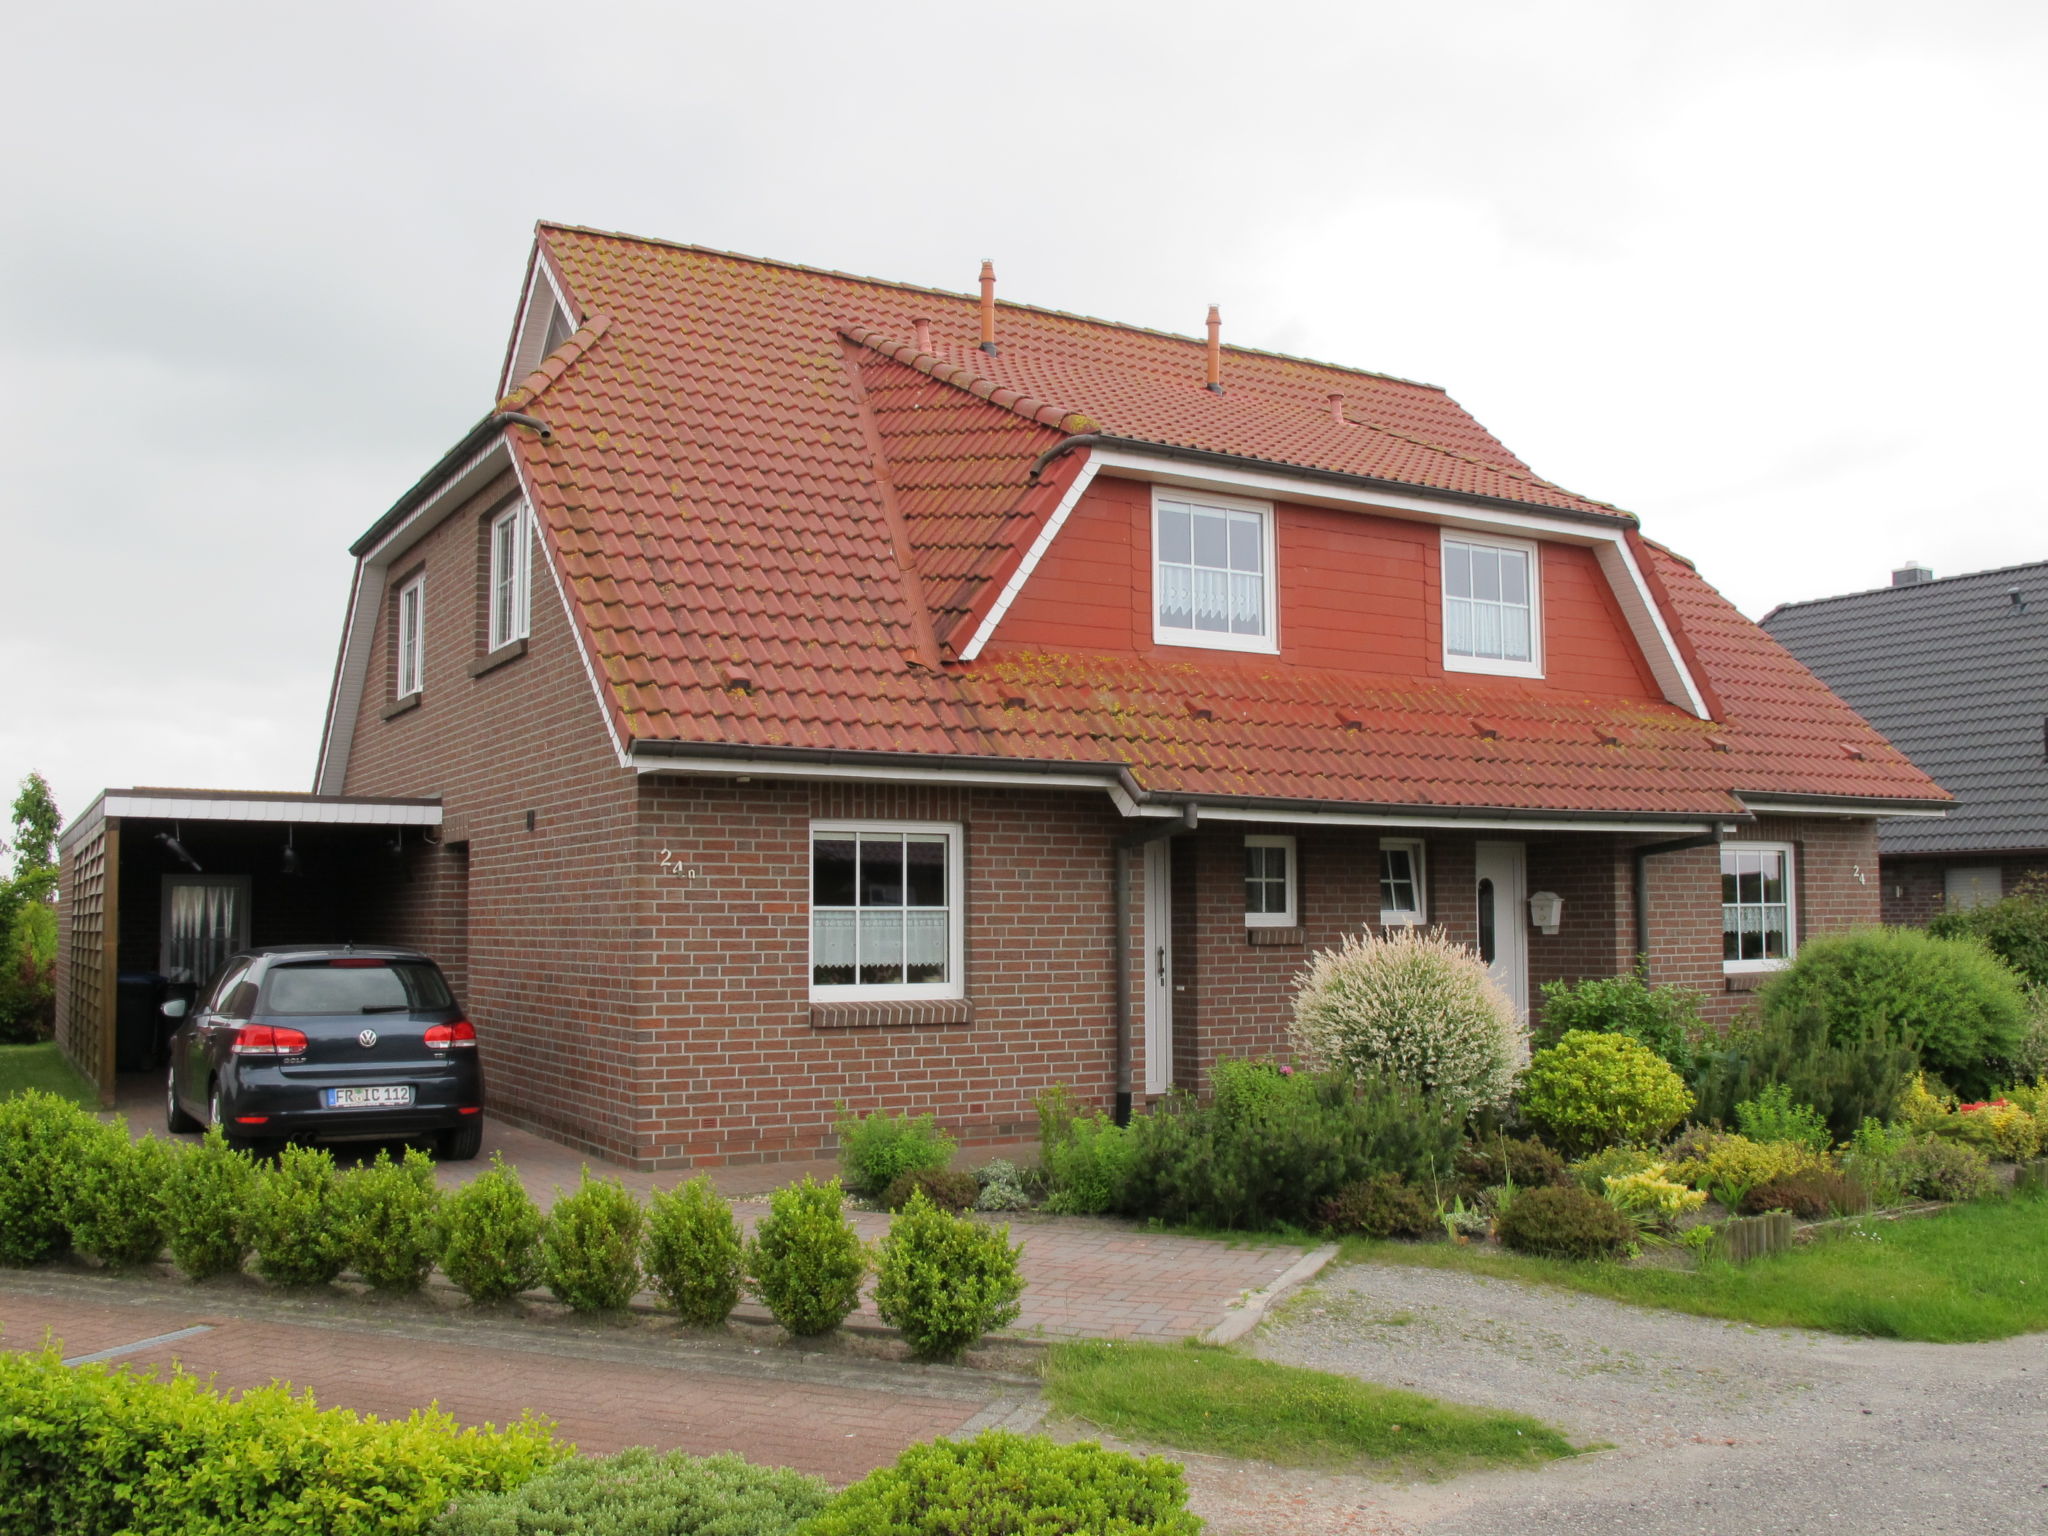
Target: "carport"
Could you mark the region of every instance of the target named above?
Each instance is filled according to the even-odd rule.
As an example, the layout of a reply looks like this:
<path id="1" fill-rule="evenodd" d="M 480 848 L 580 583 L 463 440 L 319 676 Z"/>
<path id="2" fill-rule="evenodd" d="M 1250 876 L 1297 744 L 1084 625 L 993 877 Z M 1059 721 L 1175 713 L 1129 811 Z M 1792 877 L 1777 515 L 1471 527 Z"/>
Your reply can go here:
<path id="1" fill-rule="evenodd" d="M 120 1074 L 157 1071 L 163 1035 L 159 1005 L 168 996 L 189 996 L 238 946 L 301 942 L 390 942 L 401 911 L 431 898 L 447 962 L 459 973 L 466 934 L 466 889 L 411 892 L 417 856 L 438 840 L 443 811 L 438 800 L 141 788 L 104 791 L 60 837 L 59 937 L 56 984 L 56 1035 L 61 1050 L 112 1104 Z"/>

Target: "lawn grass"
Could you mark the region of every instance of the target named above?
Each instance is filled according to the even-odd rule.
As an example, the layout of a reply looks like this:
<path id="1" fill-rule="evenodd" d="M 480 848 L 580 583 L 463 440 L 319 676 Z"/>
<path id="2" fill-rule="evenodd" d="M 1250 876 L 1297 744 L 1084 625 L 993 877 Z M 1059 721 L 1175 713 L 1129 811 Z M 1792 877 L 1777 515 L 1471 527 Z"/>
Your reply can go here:
<path id="1" fill-rule="evenodd" d="M 1455 1405 L 1338 1375 L 1265 1361 L 1226 1349 L 1187 1344 L 1074 1341 L 1052 1349 L 1046 1367 L 1047 1394 L 1057 1411 L 1092 1422 L 1121 1438 L 1183 1450 L 1262 1460 L 1282 1465 L 1354 1471 L 1367 1469 L 1434 1475 L 1485 1465 L 1534 1465 L 1577 1452 L 1559 1432 L 1531 1417 Z"/>
<path id="2" fill-rule="evenodd" d="M 2021 1197 L 1959 1206 L 1937 1214 L 1896 1219 L 1866 1218 L 1792 1250 L 1739 1265 L 1713 1261 L 1695 1272 L 1540 1258 L 1472 1245 L 1348 1241 L 1341 1261 L 1416 1265 L 1552 1285 L 1626 1302 L 1767 1326 L 1796 1326 L 1849 1335 L 1941 1343 L 1980 1342 L 2048 1328 L 2048 1199 Z"/>
<path id="3" fill-rule="evenodd" d="M 36 1087 L 58 1095 L 89 1109 L 98 1109 L 99 1102 L 96 1090 L 63 1059 L 54 1041 L 26 1045 L 0 1045 L 0 1100 Z"/>

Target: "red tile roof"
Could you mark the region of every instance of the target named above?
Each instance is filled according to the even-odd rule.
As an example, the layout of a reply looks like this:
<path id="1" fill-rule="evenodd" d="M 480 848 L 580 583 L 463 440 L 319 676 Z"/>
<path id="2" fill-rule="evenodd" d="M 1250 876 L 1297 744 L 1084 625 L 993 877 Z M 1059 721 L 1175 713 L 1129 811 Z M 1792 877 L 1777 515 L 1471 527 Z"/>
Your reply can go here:
<path id="1" fill-rule="evenodd" d="M 1124 767 L 1142 789 L 1160 794 L 1386 805 L 1714 815 L 1740 811 L 1735 791 L 1931 799 L 1941 792 L 1678 558 L 1638 540 L 1672 627 L 1718 709 L 1712 723 L 1658 701 L 1560 698 L 1540 683 L 1442 684 L 1319 672 L 1248 656 L 1183 661 L 1005 652 L 999 642 L 971 665 L 950 660 L 1050 512 L 1079 455 L 1030 483 L 1032 460 L 1071 433 L 1090 431 L 1552 509 L 1632 529 L 1633 519 L 1540 480 L 1438 388 L 1271 354 L 1226 349 L 1224 395 L 1205 390 L 1200 342 L 1050 311 L 1001 305 L 998 354 L 980 352 L 974 299 L 695 248 L 547 225 L 539 236 L 581 313 L 582 328 L 507 400 L 546 417 L 553 437 L 515 434 L 518 453 L 623 737 L 633 741 L 906 753 Z M 917 319 L 930 321 L 929 353 L 910 342 Z M 1343 395 L 1348 422 L 1331 418 L 1330 395 Z"/>

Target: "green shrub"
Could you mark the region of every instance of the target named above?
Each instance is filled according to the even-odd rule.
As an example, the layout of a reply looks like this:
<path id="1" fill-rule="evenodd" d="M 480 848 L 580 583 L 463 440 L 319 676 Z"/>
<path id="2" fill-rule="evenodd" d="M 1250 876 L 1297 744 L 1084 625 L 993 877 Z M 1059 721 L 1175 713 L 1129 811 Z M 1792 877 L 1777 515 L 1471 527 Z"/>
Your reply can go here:
<path id="1" fill-rule="evenodd" d="M 435 1263 L 440 1201 L 433 1160 L 418 1149 L 407 1147 L 401 1162 L 393 1163 L 387 1151 L 379 1149 L 374 1162 L 345 1171 L 337 1181 L 336 1202 L 347 1267 L 377 1290 L 403 1294 L 420 1288 Z"/>
<path id="2" fill-rule="evenodd" d="M 1832 1140 L 1846 1140 L 1866 1117 L 1887 1115 L 1919 1066 L 1918 1054 L 1897 1031 L 1886 1029 L 1838 1042 L 1832 1039 L 1824 1011 L 1814 1007 L 1782 1012 L 1731 1029 L 1715 1049 L 1703 1052 L 1696 1081 L 1698 1119 L 1724 1124 L 1733 1123 L 1738 1105 L 1774 1088 L 1782 1088 L 1789 1102 L 1810 1105 L 1822 1117 Z"/>
<path id="3" fill-rule="evenodd" d="M 1639 1174 L 1654 1166 L 1672 1161 L 1643 1148 L 1616 1144 L 1575 1161 L 1570 1165 L 1566 1182 L 1572 1183 L 1592 1194 L 1606 1196 L 1609 1179 Z"/>
<path id="4" fill-rule="evenodd" d="M 878 1248 L 876 1303 L 881 1320 L 897 1329 L 920 1358 L 952 1359 L 985 1335 L 1007 1326 L 1018 1318 L 1024 1282 L 1017 1267 L 1021 1249 L 1008 1243 L 1009 1230 L 948 1213 L 917 1190 Z"/>
<path id="5" fill-rule="evenodd" d="M 1182 1468 L 1161 1458 L 1108 1451 L 1091 1441 L 1060 1445 L 1044 1437 L 990 1431 L 968 1441 L 941 1440 L 908 1448 L 893 1466 L 882 1468 L 848 1488 L 794 1534 L 798 1536 L 1198 1536 L 1203 1522 L 1187 1510 Z"/>
<path id="6" fill-rule="evenodd" d="M 1600 1196 L 1642 1230 L 1669 1230 L 1680 1217 L 1697 1210 L 1705 1203 L 1706 1195 L 1668 1177 L 1666 1164 L 1653 1162 L 1638 1170 L 1611 1175 L 1604 1179 Z"/>
<path id="7" fill-rule="evenodd" d="M 1051 1145 L 1046 1154 L 1047 1210 L 1055 1214 L 1094 1215 L 1121 1206 L 1136 1150 L 1131 1128 L 1115 1125 L 1108 1115 L 1078 1115 L 1067 1122 L 1063 1138 Z"/>
<path id="8" fill-rule="evenodd" d="M 1691 1072 L 1695 1043 L 1704 1030 L 1699 1010 L 1699 993 L 1679 984 L 1648 985 L 1640 972 L 1620 976 L 1584 979 L 1577 982 L 1554 981 L 1543 983 L 1541 1044 L 1548 1045 L 1573 1030 L 1626 1035 L 1652 1050 L 1682 1075 Z"/>
<path id="9" fill-rule="evenodd" d="M 1005 1159 L 994 1159 L 975 1172 L 979 1188 L 973 1209 L 985 1212 L 1003 1212 L 1027 1209 L 1032 1203 L 1032 1195 L 1024 1172 L 1015 1163 Z"/>
<path id="10" fill-rule="evenodd" d="M 1621 1255 L 1635 1236 L 1633 1225 L 1613 1204 L 1576 1187 L 1543 1187 L 1519 1192 L 1497 1219 L 1496 1233 L 1507 1248 L 1546 1256 L 1588 1260 L 1612 1258 Z"/>
<path id="11" fill-rule="evenodd" d="M 1802 1220 L 1818 1220 L 1833 1216 L 1857 1215 L 1869 1210 L 1873 1201 L 1869 1191 L 1852 1177 L 1833 1169 L 1815 1167 L 1777 1176 L 1748 1190 L 1737 1207 L 1743 1215 L 1752 1215 L 1775 1210 L 1786 1210 Z"/>
<path id="12" fill-rule="evenodd" d="M 348 1257 L 336 1196 L 338 1180 L 331 1154 L 320 1147 L 286 1146 L 272 1164 L 259 1169 L 246 1230 L 258 1273 L 275 1284 L 291 1286 L 327 1285 L 339 1274 Z"/>
<path id="13" fill-rule="evenodd" d="M 1449 1180 L 1462 1138 L 1458 1117 L 1422 1091 L 1389 1076 L 1369 1075 L 1355 1080 L 1342 1071 L 1287 1073 L 1260 1064 L 1220 1060 L 1214 1069 L 1215 1100 L 1205 1107 L 1175 1095 L 1132 1124 L 1133 1157 L 1123 1207 L 1145 1217 L 1233 1229 L 1313 1224 L 1324 1202 L 1346 1187 L 1381 1173 L 1396 1173 L 1416 1188 L 1433 1190 Z"/>
<path id="14" fill-rule="evenodd" d="M 217 1274 L 238 1272 L 248 1251 L 247 1228 L 259 1173 L 247 1152 L 229 1147 L 218 1127 L 210 1127 L 201 1142 L 170 1161 L 160 1191 L 159 1206 L 173 1263 L 193 1280 L 204 1279 Z"/>
<path id="15" fill-rule="evenodd" d="M 678 1451 L 663 1455 L 638 1446 L 610 1456 L 570 1459 L 509 1491 L 476 1495 L 456 1502 L 434 1524 L 431 1536 L 783 1536 L 827 1503 L 831 1492 L 821 1480 L 784 1468 L 754 1466 L 732 1452 L 701 1459 Z"/>
<path id="16" fill-rule="evenodd" d="M 770 1208 L 746 1246 L 746 1266 L 752 1288 L 782 1327 L 800 1338 L 835 1330 L 856 1308 L 868 1264 L 867 1251 L 843 1212 L 843 1193 L 837 1178 L 820 1185 L 806 1176 L 800 1183 L 776 1190 L 770 1197 Z"/>
<path id="17" fill-rule="evenodd" d="M 515 1172 L 495 1151 L 491 1167 L 446 1197 L 438 1225 L 438 1263 L 449 1280 L 476 1304 L 499 1303 L 537 1284 L 541 1276 L 539 1244 L 546 1220 Z"/>
<path id="18" fill-rule="evenodd" d="M 1968 1097 L 1981 1097 L 2024 1040 L 2029 1016 L 2028 1001 L 2016 974 L 1974 939 L 1939 939 L 1915 929 L 1884 928 L 1820 935 L 1805 942 L 1790 965 L 1768 977 L 1758 997 L 1766 1021 L 1784 1021 L 1813 1009 L 1825 1020 L 1829 1041 L 1836 1045 L 1870 1039 L 1898 1039 L 1916 1048 L 1923 1062 Z"/>
<path id="19" fill-rule="evenodd" d="M 1440 929 L 1423 932 L 1404 927 L 1384 935 L 1348 934 L 1338 949 L 1317 953 L 1297 979 L 1292 1034 L 1295 1051 L 1311 1066 L 1342 1071 L 1357 1078 L 1384 1073 L 1398 1077 L 1462 1110 L 1506 1105 L 1528 1056 L 1528 1035 L 1514 1005 L 1475 952 L 1448 939 Z"/>
<path id="20" fill-rule="evenodd" d="M 72 1173 L 86 1147 L 109 1132 L 94 1116 L 68 1100 L 35 1088 L 0 1100 L 0 1265 L 31 1266 L 62 1254 L 69 1242 L 66 1219 Z"/>
<path id="21" fill-rule="evenodd" d="M 555 1200 L 540 1239 L 540 1277 L 554 1297 L 580 1313 L 624 1309 L 640 1287 L 639 1253 L 646 1214 L 616 1178 L 592 1179 L 586 1167 L 576 1190 Z"/>
<path id="22" fill-rule="evenodd" d="M 1977 941 L 2036 987 L 2048 987 L 2048 875 L 2034 875 L 2022 881 L 2016 889 L 1999 900 L 1972 908 L 1944 912 L 1931 920 L 1926 931 L 1934 937 L 1948 939 L 1969 938 Z"/>
<path id="23" fill-rule="evenodd" d="M 151 1264 L 163 1250 L 165 1237 L 162 1196 L 169 1167 L 185 1150 L 151 1135 L 131 1141 L 124 1120 L 117 1118 L 106 1134 L 84 1139 L 70 1182 L 66 1219 L 74 1246 L 116 1270 Z"/>
<path id="24" fill-rule="evenodd" d="M 1064 1141 L 1073 1122 L 1085 1112 L 1084 1107 L 1064 1082 L 1056 1082 L 1035 1096 L 1032 1103 L 1038 1119 L 1041 1160 L 1041 1168 L 1049 1161 L 1053 1147 Z"/>
<path id="25" fill-rule="evenodd" d="M 1469 1197 L 1486 1188 L 1503 1185 L 1525 1188 L 1563 1184 L 1571 1180 L 1564 1161 L 1554 1150 L 1537 1140 L 1495 1134 L 1477 1136 L 1458 1158 L 1457 1169 L 1461 1194 Z"/>
<path id="26" fill-rule="evenodd" d="M 913 1116 L 883 1110 L 865 1116 L 844 1112 L 836 1125 L 841 1145 L 840 1158 L 844 1187 L 863 1198 L 879 1199 L 898 1177 L 909 1172 L 947 1167 L 958 1146 L 954 1139 L 939 1128 L 932 1114 Z"/>
<path id="27" fill-rule="evenodd" d="M 1404 1181 L 1398 1174 L 1383 1173 L 1347 1186 L 1323 1202 L 1319 1215 L 1321 1228 L 1336 1236 L 1421 1238 L 1434 1235 L 1440 1226 L 1433 1201 Z"/>
<path id="28" fill-rule="evenodd" d="M 1521 1106 L 1524 1114 L 1544 1128 L 1568 1151 L 1587 1151 L 1618 1142 L 1648 1143 L 1659 1139 L 1692 1108 L 1693 1100 L 1682 1079 L 1662 1058 L 1629 1036 L 1570 1030 L 1555 1044 L 1537 1053 L 1522 1083 Z"/>
<path id="29" fill-rule="evenodd" d="M 1886 1124 L 1875 1117 L 1867 1117 L 1848 1140 L 1843 1156 L 1843 1170 L 1869 1192 L 1876 1205 L 1896 1204 L 1905 1194 L 1897 1155 L 1915 1140 L 1911 1128 Z"/>
<path id="30" fill-rule="evenodd" d="M 913 1195 L 920 1192 L 941 1209 L 957 1213 L 973 1206 L 981 1193 L 979 1181 L 972 1173 L 942 1168 L 917 1170 L 900 1175 L 892 1181 L 882 1198 L 882 1204 L 889 1212 L 899 1212 L 905 1208 Z"/>
<path id="31" fill-rule="evenodd" d="M 317 1408 L 312 1398 L 273 1388 L 253 1389 L 230 1400 L 189 1376 L 160 1379 L 105 1365 L 63 1366 L 55 1349 L 26 1353 L 0 1352 L 0 1528 L 9 1532 L 207 1536 L 261 1532 L 281 1536 L 420 1536 L 454 1497 L 516 1486 L 568 1454 L 544 1425 L 525 1420 L 502 1430 L 461 1428 L 447 1415 L 431 1408 L 394 1421 Z"/>
<path id="32" fill-rule="evenodd" d="M 1920 1137 L 1898 1151 L 1890 1161 L 1890 1172 L 1905 1193 L 1927 1200 L 1966 1201 L 1983 1198 L 1998 1186 L 1987 1155 L 1977 1148 L 1931 1137 Z"/>
<path id="33" fill-rule="evenodd" d="M 1793 1101 L 1790 1085 L 1780 1082 L 1762 1089 L 1757 1095 L 1733 1106 L 1738 1133 L 1759 1142 L 1790 1142 L 1816 1153 L 1825 1152 L 1833 1142 L 1824 1116 L 1811 1106 Z"/>
<path id="34" fill-rule="evenodd" d="M 654 1194 L 648 1215 L 645 1266 L 651 1284 L 685 1325 L 703 1328 L 722 1326 L 739 1300 L 743 1269 L 743 1235 L 731 1208 L 707 1176 L 699 1175 L 674 1190 Z"/>

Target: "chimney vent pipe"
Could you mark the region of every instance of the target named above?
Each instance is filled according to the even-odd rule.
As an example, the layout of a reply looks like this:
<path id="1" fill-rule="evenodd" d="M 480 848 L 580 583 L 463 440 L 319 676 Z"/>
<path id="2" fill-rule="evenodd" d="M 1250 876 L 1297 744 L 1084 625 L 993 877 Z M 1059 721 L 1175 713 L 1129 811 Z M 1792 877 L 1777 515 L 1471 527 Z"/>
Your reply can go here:
<path id="1" fill-rule="evenodd" d="M 914 344 L 918 352 L 928 355 L 932 353 L 930 320 L 923 318 L 913 320 L 913 334 Z"/>
<path id="2" fill-rule="evenodd" d="M 1933 572 L 1916 560 L 1910 560 L 1901 567 L 1892 572 L 1892 586 L 1906 586 L 1920 584 L 1934 579 Z"/>
<path id="3" fill-rule="evenodd" d="M 1333 393 L 1328 398 L 1331 419 L 1336 423 L 1344 424 L 1346 420 L 1344 405 L 1344 397 L 1340 394 Z"/>
<path id="4" fill-rule="evenodd" d="M 1207 338 L 1206 387 L 1214 393 L 1222 393 L 1220 335 L 1221 323 L 1219 306 L 1213 303 L 1209 306 L 1206 324 Z"/>
<path id="5" fill-rule="evenodd" d="M 981 265 L 980 286 L 981 350 L 991 355 L 997 354 L 995 312 L 995 292 L 996 276 L 992 260 L 985 259 Z"/>

